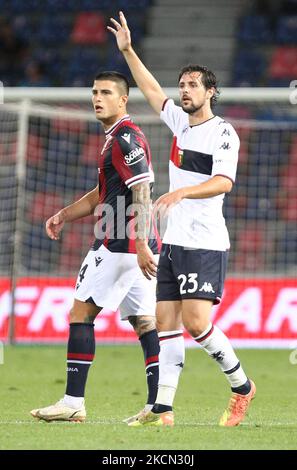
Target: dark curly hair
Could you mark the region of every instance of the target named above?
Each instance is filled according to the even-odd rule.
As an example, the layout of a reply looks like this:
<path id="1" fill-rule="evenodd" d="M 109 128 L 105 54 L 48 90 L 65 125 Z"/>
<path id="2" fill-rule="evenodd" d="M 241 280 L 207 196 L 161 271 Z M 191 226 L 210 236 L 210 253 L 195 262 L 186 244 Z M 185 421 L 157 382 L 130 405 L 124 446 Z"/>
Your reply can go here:
<path id="1" fill-rule="evenodd" d="M 196 72 L 200 72 L 202 76 L 202 82 L 204 86 L 207 90 L 213 88 L 215 90 L 213 95 L 210 100 L 210 105 L 212 110 L 217 103 L 217 101 L 220 93 L 218 89 L 218 82 L 215 74 L 205 66 L 194 64 L 189 64 L 181 69 L 179 74 L 178 81 L 179 82 L 183 74 L 188 73 Z"/>

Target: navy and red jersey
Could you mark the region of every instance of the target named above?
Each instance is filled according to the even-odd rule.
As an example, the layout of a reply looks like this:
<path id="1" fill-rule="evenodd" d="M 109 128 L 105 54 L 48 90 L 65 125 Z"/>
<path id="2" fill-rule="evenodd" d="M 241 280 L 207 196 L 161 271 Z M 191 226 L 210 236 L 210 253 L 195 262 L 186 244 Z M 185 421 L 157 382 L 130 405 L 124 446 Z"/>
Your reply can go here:
<path id="1" fill-rule="evenodd" d="M 132 206 L 132 186 L 148 180 L 152 191 L 154 179 L 149 145 L 141 129 L 132 122 L 129 116 L 125 115 L 106 132 L 106 140 L 99 157 L 99 204 L 97 213 L 98 219 L 95 230 L 96 240 L 94 246 L 95 250 L 103 243 L 111 252 L 136 253 L 135 242 L 135 216 Z M 161 245 L 159 235 L 152 220 L 148 244 L 154 254 L 159 253 Z"/>

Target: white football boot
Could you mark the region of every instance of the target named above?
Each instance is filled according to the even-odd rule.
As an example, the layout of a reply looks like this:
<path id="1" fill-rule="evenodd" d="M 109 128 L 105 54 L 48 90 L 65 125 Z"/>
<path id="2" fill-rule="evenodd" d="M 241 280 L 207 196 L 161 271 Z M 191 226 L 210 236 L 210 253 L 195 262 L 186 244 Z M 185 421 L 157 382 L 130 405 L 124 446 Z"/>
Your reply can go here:
<path id="1" fill-rule="evenodd" d="M 30 414 L 35 418 L 47 421 L 64 421 L 81 422 L 85 421 L 86 417 L 86 410 L 84 404 L 78 409 L 72 408 L 66 405 L 65 404 L 63 398 L 55 404 L 47 407 L 36 409 L 31 410 Z"/>

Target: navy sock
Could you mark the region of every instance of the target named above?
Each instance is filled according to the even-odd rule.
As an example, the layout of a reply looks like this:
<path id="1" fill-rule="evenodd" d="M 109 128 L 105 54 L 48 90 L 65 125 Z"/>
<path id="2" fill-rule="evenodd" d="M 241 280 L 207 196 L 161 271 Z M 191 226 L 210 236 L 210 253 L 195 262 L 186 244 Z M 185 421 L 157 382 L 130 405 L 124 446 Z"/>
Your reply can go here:
<path id="1" fill-rule="evenodd" d="M 70 326 L 67 357 L 67 383 L 66 394 L 75 397 L 84 397 L 86 383 L 89 369 L 94 357 L 95 351 L 95 347 L 94 324 L 80 323 L 72 323 Z"/>
<path id="2" fill-rule="evenodd" d="M 156 403 L 153 407 L 152 410 L 152 412 L 157 413 L 162 413 L 168 411 L 172 411 L 172 406 L 169 406 L 161 404 Z"/>
<path id="3" fill-rule="evenodd" d="M 154 404 L 157 396 L 159 375 L 159 356 L 160 348 L 158 335 L 156 329 L 155 329 L 143 334 L 139 339 L 143 350 L 145 362 L 147 382 L 148 392 L 147 404 Z"/>
<path id="4" fill-rule="evenodd" d="M 249 378 L 246 382 L 246 383 L 239 387 L 233 388 L 231 387 L 232 392 L 234 392 L 238 394 L 245 395 L 246 395 L 250 392 L 251 388 L 251 384 L 249 380 Z"/>

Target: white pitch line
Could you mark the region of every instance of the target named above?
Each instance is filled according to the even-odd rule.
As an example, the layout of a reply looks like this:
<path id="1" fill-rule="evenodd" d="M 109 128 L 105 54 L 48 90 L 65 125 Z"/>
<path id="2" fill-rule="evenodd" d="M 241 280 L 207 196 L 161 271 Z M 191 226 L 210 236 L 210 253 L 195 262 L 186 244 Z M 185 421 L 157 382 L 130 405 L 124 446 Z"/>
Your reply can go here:
<path id="1" fill-rule="evenodd" d="M 82 423 L 60 421 L 55 421 L 49 422 L 46 424 L 65 425 L 118 425 L 125 426 L 125 424 L 120 421 L 116 420 L 112 421 L 102 420 L 92 420 Z M 257 428 L 261 429 L 262 428 L 274 427 L 287 426 L 292 426 L 297 427 L 297 421 L 293 422 L 286 422 L 264 423 L 242 423 L 239 427 Z M 37 425 L 41 423 L 47 423 L 42 420 L 32 420 L 0 421 L 0 425 Z M 183 426 L 192 427 L 219 427 L 217 423 L 191 423 L 179 422 L 181 423 L 176 423 L 175 428 L 179 428 Z"/>

